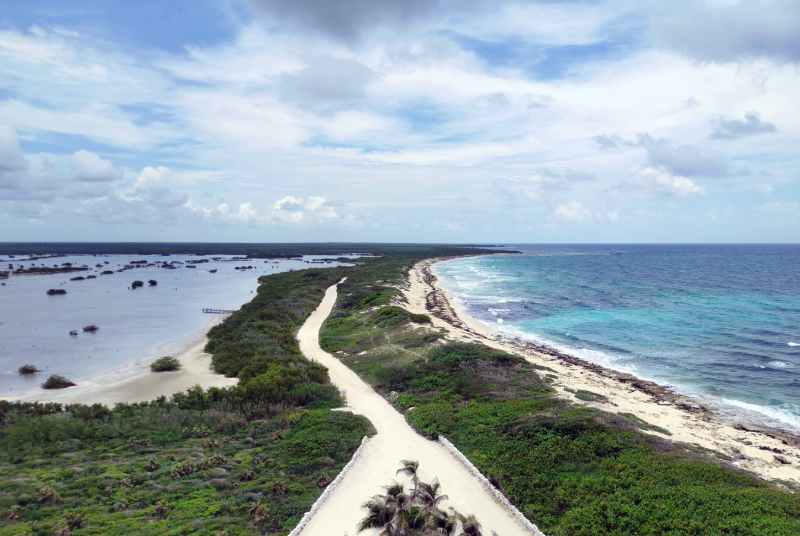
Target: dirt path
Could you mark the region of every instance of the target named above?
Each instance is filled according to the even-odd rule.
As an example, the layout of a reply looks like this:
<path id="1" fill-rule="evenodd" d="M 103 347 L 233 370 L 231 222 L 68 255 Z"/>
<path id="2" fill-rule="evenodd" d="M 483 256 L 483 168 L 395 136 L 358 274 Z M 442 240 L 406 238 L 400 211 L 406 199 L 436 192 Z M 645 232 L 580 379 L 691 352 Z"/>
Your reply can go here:
<path id="1" fill-rule="evenodd" d="M 377 435 L 369 440 L 359 458 L 300 534 L 304 536 L 353 536 L 357 535 L 356 524 L 364 515 L 361 505 L 373 495 L 382 492 L 382 487 L 393 481 L 400 459 L 411 459 L 420 461 L 420 475 L 423 480 L 440 479 L 444 492 L 451 498 L 444 506 L 453 507 L 461 513 L 477 515 L 486 536 L 491 535 L 493 531 L 502 536 L 526 535 L 535 534 L 521 526 L 512 514 L 495 501 L 478 480 L 440 444 L 423 438 L 408 425 L 403 416 L 344 364 L 321 348 L 319 344 L 319 329 L 332 311 L 338 291 L 335 285 L 328 289 L 321 304 L 310 316 L 298 332 L 299 347 L 306 357 L 327 367 L 332 381 L 345 395 L 348 409 L 369 419 L 377 429 Z"/>

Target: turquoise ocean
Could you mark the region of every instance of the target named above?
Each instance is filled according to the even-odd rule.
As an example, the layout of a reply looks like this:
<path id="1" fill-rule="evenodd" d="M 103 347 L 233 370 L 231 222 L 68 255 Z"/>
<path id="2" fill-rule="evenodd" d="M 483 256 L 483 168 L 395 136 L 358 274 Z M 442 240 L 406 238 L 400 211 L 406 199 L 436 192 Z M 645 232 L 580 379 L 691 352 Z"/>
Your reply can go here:
<path id="1" fill-rule="evenodd" d="M 506 334 L 543 343 L 592 362 L 671 386 L 677 391 L 698 397 L 735 421 L 759 422 L 796 431 L 800 430 L 800 245 L 511 245 L 523 254 L 471 257 L 437 263 L 435 270 L 445 287 L 471 315 Z"/>

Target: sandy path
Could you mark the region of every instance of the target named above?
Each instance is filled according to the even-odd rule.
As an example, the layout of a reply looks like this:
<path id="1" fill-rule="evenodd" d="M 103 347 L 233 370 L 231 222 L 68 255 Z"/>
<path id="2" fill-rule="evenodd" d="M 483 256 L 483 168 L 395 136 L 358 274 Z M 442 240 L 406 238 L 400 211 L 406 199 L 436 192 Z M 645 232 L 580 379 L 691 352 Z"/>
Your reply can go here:
<path id="1" fill-rule="evenodd" d="M 320 348 L 318 331 L 336 303 L 337 289 L 335 285 L 328 289 L 321 304 L 310 316 L 298 332 L 299 347 L 305 356 L 327 367 L 332 381 L 345 395 L 348 409 L 369 419 L 377 429 L 377 435 L 368 442 L 361 456 L 336 489 L 302 532 L 302 536 L 356 536 L 356 523 L 365 515 L 360 506 L 373 495 L 382 491 L 382 486 L 393 482 L 400 459 L 411 459 L 420 461 L 420 476 L 424 481 L 437 476 L 450 499 L 446 504 L 465 514 L 474 513 L 481 523 L 487 536 L 494 531 L 503 536 L 531 534 L 520 526 L 512 516 L 498 504 L 455 458 L 440 445 L 419 435 L 408 425 L 403 416 L 344 364 Z"/>
<path id="2" fill-rule="evenodd" d="M 203 351 L 208 338 L 204 335 L 191 343 L 181 352 L 175 356 L 182 363 L 180 371 L 155 373 L 146 368 L 133 377 L 114 382 L 103 382 L 102 378 L 91 381 L 81 381 L 77 386 L 61 390 L 41 391 L 17 400 L 30 401 L 92 404 L 97 403 L 112 405 L 122 402 L 127 403 L 149 401 L 162 396 L 168 397 L 176 393 L 184 391 L 196 385 L 206 388 L 213 387 L 224 387 L 235 385 L 239 380 L 214 373 L 210 368 L 211 356 Z"/>
<path id="3" fill-rule="evenodd" d="M 408 286 L 404 289 L 405 303 L 398 304 L 415 313 L 428 314 L 436 327 L 444 329 L 452 339 L 476 342 L 522 356 L 532 363 L 550 368 L 555 374 L 554 386 L 558 395 L 575 403 L 588 405 L 613 413 L 631 413 L 648 422 L 669 430 L 670 436 L 651 432 L 667 440 L 698 445 L 721 454 L 734 466 L 751 472 L 767 480 L 800 483 L 800 446 L 791 439 L 776 437 L 757 431 L 740 429 L 713 416 L 699 415 L 685 410 L 673 404 L 663 402 L 612 378 L 599 375 L 586 368 L 567 363 L 553 357 L 529 350 L 468 315 L 462 306 L 438 284 L 433 266 L 440 259 L 429 259 L 414 266 L 409 273 Z M 435 294 L 452 309 L 450 321 L 430 309 L 430 299 Z M 608 401 L 590 403 L 576 399 L 573 392 L 581 389 L 603 395 Z"/>

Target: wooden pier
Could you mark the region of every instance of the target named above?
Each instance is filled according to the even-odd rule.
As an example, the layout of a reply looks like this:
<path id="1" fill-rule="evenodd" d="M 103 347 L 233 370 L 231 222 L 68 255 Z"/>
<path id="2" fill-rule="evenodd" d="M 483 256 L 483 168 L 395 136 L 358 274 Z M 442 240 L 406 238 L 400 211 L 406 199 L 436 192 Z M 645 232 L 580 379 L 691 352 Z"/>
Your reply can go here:
<path id="1" fill-rule="evenodd" d="M 212 314 L 231 314 L 237 311 L 233 310 L 226 309 L 210 308 L 203 308 L 202 311 L 203 313 Z"/>

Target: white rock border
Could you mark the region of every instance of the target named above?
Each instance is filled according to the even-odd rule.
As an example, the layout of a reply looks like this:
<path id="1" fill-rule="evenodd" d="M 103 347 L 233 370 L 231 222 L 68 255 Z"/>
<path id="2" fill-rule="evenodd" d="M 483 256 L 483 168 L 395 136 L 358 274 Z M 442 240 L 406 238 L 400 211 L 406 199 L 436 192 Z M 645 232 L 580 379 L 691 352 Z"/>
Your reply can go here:
<path id="1" fill-rule="evenodd" d="M 349 471 L 359 459 L 365 447 L 369 440 L 369 436 L 364 436 L 360 445 L 353 455 L 351 459 L 343 468 L 333 481 L 329 484 L 307 512 L 303 516 L 300 521 L 287 536 L 299 536 L 317 512 L 324 504 L 330 496 L 335 490 Z"/>
<path id="2" fill-rule="evenodd" d="M 440 435 L 438 441 L 445 449 L 463 465 L 474 477 L 478 479 L 486 490 L 494 499 L 499 504 L 511 514 L 520 526 L 534 536 L 545 536 L 538 528 L 538 527 L 526 518 L 481 472 L 448 440 L 443 436 Z"/>

